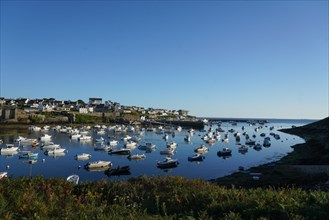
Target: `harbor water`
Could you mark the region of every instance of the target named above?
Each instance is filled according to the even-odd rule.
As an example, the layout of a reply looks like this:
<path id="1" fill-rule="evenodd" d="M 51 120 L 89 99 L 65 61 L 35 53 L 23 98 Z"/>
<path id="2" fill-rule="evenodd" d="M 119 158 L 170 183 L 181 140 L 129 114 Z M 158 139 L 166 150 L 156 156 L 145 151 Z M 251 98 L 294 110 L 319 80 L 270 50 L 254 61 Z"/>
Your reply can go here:
<path id="1" fill-rule="evenodd" d="M 25 159 L 19 159 L 19 153 L 8 155 L 1 154 L 0 159 L 0 172 L 4 171 L 8 172 L 8 176 L 16 177 L 25 176 L 41 176 L 46 178 L 55 177 L 65 178 L 70 175 L 75 174 L 79 175 L 81 181 L 108 179 L 118 180 L 131 178 L 129 177 L 168 175 L 183 176 L 189 178 L 199 178 L 207 180 L 225 176 L 237 171 L 240 166 L 246 168 L 279 160 L 282 157 L 293 150 L 291 146 L 305 142 L 302 138 L 292 135 L 280 132 L 279 129 L 295 126 L 301 126 L 313 122 L 308 120 L 270 120 L 265 124 L 238 122 L 239 123 L 223 122 L 205 126 L 203 130 L 197 130 L 193 133 L 188 129 L 177 130 L 173 127 L 168 134 L 168 140 L 164 139 L 165 132 L 158 131 L 148 131 L 146 127 L 142 133 L 139 128 L 137 132 L 111 132 L 106 130 L 106 134 L 98 134 L 96 128 L 91 128 L 87 133 L 92 136 L 92 141 L 84 141 L 74 140 L 70 138 L 70 134 L 60 132 L 55 130 L 51 127 L 46 133 L 52 136 L 51 141 L 66 149 L 64 154 L 54 155 L 47 155 L 40 146 L 34 147 L 27 145 L 20 145 L 20 151 L 29 151 L 38 152 L 38 159 L 34 164 Z M 126 155 L 112 155 L 105 151 L 94 150 L 98 144 L 94 141 L 102 136 L 106 143 L 111 140 L 118 140 L 119 144 L 113 148 L 118 149 L 124 146 L 125 142 L 122 138 L 126 135 L 140 137 L 141 141 L 137 143 L 137 147 L 130 152 L 133 154 L 145 154 L 146 158 L 139 160 L 129 160 Z M 90 171 L 84 168 L 86 163 L 99 160 L 111 161 L 114 168 L 118 166 L 130 166 L 130 175 L 107 176 L 104 169 Z M 177 142 L 177 146 L 174 154 L 170 157 L 178 159 L 179 163 L 177 167 L 166 169 L 161 169 L 157 167 L 157 161 L 161 160 L 166 156 L 160 154 L 160 151 L 166 149 L 166 145 L 173 141 Z M 204 154 L 204 161 L 192 162 L 188 160 L 188 157 L 193 155 L 195 149 L 202 144 L 209 148 L 209 151 Z M 221 137 L 212 144 L 209 144 L 200 138 L 209 133 L 214 133 L 219 127 L 224 131 L 221 132 Z M 138 149 L 138 146 L 146 143 L 150 142 L 156 145 L 155 150 L 148 152 Z M 24 137 L 31 138 L 39 138 L 45 133 L 41 131 L 27 131 Z M 263 146 L 259 149 L 256 149 L 252 146 L 246 145 L 246 133 L 253 140 Z M 6 144 L 14 143 L 17 136 L 10 134 L 0 137 Z M 218 157 L 217 152 L 224 148 L 228 148 L 232 150 L 231 156 L 223 157 Z M 85 153 L 91 154 L 91 158 L 84 160 L 76 160 L 75 155 Z M 245 145 L 249 148 L 247 152 L 242 153 L 238 150 L 241 145 Z M 270 146 L 264 147 L 263 142 L 265 137 L 270 137 Z M 238 131 L 240 135 L 240 140 L 238 143 L 234 135 Z M 183 140 L 188 134 L 190 137 L 190 141 Z M 229 136 L 228 140 L 224 141 L 225 133 Z M 274 138 L 273 133 L 279 135 L 279 138 Z"/>

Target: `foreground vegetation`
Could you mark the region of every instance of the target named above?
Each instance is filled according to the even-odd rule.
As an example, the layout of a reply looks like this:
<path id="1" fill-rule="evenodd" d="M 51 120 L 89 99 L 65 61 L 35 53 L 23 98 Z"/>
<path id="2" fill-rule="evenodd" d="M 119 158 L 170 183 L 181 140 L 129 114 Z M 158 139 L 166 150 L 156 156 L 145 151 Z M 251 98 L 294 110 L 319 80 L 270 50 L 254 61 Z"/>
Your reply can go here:
<path id="1" fill-rule="evenodd" d="M 24 177 L 15 179 L 11 178 L 3 178 L 0 182 L 0 219 L 50 219 L 170 219 L 265 219 L 326 219 L 329 215 L 329 193 L 318 191 L 306 191 L 299 188 L 255 188 L 251 189 L 239 188 L 228 188 L 201 180 L 191 180 L 181 177 L 167 176 L 169 177 L 147 177 L 133 178 L 127 181 L 100 181 L 80 183 L 77 187 L 60 178 L 45 179 L 41 177 L 31 178 Z"/>

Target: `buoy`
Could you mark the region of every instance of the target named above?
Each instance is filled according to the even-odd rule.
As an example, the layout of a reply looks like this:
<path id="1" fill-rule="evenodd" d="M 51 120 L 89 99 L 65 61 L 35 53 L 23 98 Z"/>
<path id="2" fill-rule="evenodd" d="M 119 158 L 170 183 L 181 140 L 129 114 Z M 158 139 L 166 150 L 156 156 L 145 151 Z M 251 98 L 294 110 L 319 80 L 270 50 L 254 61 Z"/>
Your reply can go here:
<path id="1" fill-rule="evenodd" d="M 45 159 L 42 159 L 42 162 L 45 162 Z"/>
<path id="2" fill-rule="evenodd" d="M 79 170 L 81 167 L 81 165 L 79 165 L 78 168 Z"/>
<path id="3" fill-rule="evenodd" d="M 5 167 L 8 169 L 11 167 L 8 165 Z"/>

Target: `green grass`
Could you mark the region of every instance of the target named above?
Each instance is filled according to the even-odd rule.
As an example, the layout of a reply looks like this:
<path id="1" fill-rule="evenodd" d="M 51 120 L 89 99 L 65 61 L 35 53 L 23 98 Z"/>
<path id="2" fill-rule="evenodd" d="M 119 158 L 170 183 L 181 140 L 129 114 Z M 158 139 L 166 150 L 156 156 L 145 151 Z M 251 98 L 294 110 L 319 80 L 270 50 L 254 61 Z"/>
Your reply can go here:
<path id="1" fill-rule="evenodd" d="M 261 219 L 324 219 L 329 216 L 329 193 L 318 191 L 306 191 L 299 188 L 282 187 L 278 188 L 269 187 L 248 189 L 242 188 L 228 188 L 197 179 L 191 180 L 181 177 L 167 176 L 169 177 L 147 177 L 133 178 L 127 181 L 104 181 L 86 182 L 75 186 L 60 178 L 44 179 L 40 177 L 34 178 L 5 178 L 0 181 L 0 219 L 7 219 L 138 219 Z"/>

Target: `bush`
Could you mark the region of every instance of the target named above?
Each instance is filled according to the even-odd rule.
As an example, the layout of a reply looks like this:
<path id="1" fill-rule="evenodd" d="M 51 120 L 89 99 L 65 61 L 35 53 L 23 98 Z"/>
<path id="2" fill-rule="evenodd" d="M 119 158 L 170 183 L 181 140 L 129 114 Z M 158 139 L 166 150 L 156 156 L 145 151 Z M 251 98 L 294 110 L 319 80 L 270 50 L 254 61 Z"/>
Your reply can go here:
<path id="1" fill-rule="evenodd" d="M 191 180 L 181 177 L 165 176 L 150 178 L 146 177 L 132 178 L 127 181 L 105 181 L 85 182 L 75 186 L 61 178 L 44 179 L 40 177 L 32 178 L 21 177 L 16 179 L 10 178 L 3 178 L 0 182 L 0 219 L 22 219 L 26 218 L 47 219 L 53 218 L 60 219 L 167 219 L 177 218 L 220 219 L 299 219 L 326 219 L 329 215 L 329 192 L 307 191 L 297 188 L 282 188 L 276 189 L 272 188 L 262 189 L 225 188 L 202 180 Z"/>

